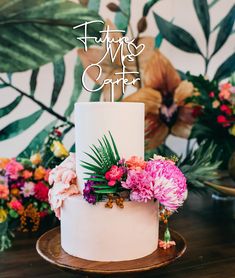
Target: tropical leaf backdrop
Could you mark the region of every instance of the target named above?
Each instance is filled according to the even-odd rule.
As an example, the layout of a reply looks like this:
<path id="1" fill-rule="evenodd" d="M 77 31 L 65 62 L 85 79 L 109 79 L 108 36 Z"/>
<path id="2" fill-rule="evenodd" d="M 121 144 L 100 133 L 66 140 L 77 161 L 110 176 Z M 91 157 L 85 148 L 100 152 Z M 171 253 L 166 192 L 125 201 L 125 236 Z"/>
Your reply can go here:
<path id="1" fill-rule="evenodd" d="M 102 96 L 101 92 L 91 94 L 83 91 L 81 81 L 83 67 L 76 50 L 81 46 L 76 38 L 83 31 L 73 30 L 72 27 L 82 22 L 104 18 L 110 18 L 117 27 L 126 31 L 128 35 L 146 35 L 155 36 L 155 47 L 159 48 L 173 63 L 182 74 L 189 70 L 196 74 L 200 73 L 205 74 L 212 78 L 223 79 L 235 70 L 235 62 L 234 47 L 235 43 L 234 26 L 235 8 L 233 0 L 145 0 L 117 0 L 110 6 L 111 1 L 105 0 L 74 1 L 62 0 L 39 0 L 35 1 L 25 0 L 0 0 L 0 152 L 0 156 L 15 156 L 19 154 L 28 155 L 41 145 L 52 127 L 61 123 L 68 123 L 64 140 L 68 148 L 73 147 L 74 133 L 73 106 L 76 101 L 99 101 Z M 98 24 L 88 29 L 89 35 L 98 36 L 102 26 Z"/>

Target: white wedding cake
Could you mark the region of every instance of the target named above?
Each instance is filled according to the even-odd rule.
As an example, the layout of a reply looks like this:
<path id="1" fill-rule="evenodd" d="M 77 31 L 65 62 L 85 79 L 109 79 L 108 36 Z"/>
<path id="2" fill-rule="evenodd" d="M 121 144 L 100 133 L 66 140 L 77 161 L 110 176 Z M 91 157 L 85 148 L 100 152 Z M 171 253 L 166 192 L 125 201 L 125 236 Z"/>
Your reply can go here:
<path id="1" fill-rule="evenodd" d="M 115 205 L 112 209 L 105 208 L 105 201 L 98 202 L 94 205 L 90 204 L 84 200 L 83 195 L 75 195 L 69 197 L 64 200 L 61 210 L 61 240 L 62 248 L 69 254 L 84 259 L 96 261 L 116 261 L 131 260 L 147 256 L 156 250 L 158 243 L 158 202 L 151 201 L 145 202 L 125 201 L 123 209 Z M 84 188 L 85 179 L 84 169 L 81 165 L 81 161 L 90 161 L 85 153 L 89 152 L 90 146 L 97 144 L 99 139 L 105 134 L 111 132 L 121 156 L 128 158 L 134 155 L 144 158 L 144 104 L 138 103 L 125 103 L 121 102 L 117 103 L 100 102 L 98 103 L 79 103 L 75 105 L 76 155 L 76 171 L 78 179 L 79 190 L 82 192 Z"/>

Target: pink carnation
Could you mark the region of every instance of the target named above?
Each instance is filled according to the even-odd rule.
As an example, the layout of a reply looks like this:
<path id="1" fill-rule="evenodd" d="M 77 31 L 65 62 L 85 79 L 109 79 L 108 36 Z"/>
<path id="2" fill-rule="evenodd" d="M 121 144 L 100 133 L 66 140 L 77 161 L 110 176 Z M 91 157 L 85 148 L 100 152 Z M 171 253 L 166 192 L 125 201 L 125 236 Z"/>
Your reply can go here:
<path id="1" fill-rule="evenodd" d="M 128 173 L 127 178 L 125 182 L 122 182 L 122 187 L 129 189 L 131 189 L 130 198 L 131 200 L 141 202 L 146 202 L 151 199 L 153 198 L 153 178 L 144 170 L 129 170 Z"/>
<path id="2" fill-rule="evenodd" d="M 185 199 L 187 186 L 185 177 L 178 167 L 173 163 L 169 160 L 162 160 L 158 159 L 156 160 L 152 160 L 147 162 L 146 170 L 151 176 L 154 180 L 153 190 L 153 194 L 156 199 L 169 210 L 175 210 L 182 205 Z"/>
<path id="3" fill-rule="evenodd" d="M 109 182 L 108 183 L 109 186 L 114 186 L 116 182 L 116 181 L 120 181 L 124 173 L 123 168 L 121 167 L 119 167 L 115 165 L 113 165 L 110 169 L 110 170 L 106 172 L 105 177 Z"/>
<path id="4" fill-rule="evenodd" d="M 18 212 L 18 211 L 22 211 L 24 208 L 21 202 L 17 200 L 13 200 L 9 203 L 9 207 L 14 210 Z"/>
<path id="5" fill-rule="evenodd" d="M 35 192 L 34 196 L 39 200 L 43 202 L 47 202 L 48 200 L 48 194 L 49 188 L 42 182 L 37 182 L 39 183 L 35 184 L 34 191 Z"/>
<path id="6" fill-rule="evenodd" d="M 22 165 L 14 159 L 11 160 L 11 161 L 7 163 L 5 170 L 6 170 L 6 175 L 8 175 L 12 180 L 16 180 L 18 178 L 19 174 L 19 172 L 23 170 L 24 169 Z"/>

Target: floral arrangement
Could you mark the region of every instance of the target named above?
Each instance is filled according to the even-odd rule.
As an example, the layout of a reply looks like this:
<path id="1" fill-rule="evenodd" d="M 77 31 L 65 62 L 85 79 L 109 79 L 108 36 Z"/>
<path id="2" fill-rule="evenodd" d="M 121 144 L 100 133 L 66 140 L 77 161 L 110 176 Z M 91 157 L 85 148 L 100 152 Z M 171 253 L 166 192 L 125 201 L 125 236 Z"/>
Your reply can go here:
<path id="1" fill-rule="evenodd" d="M 112 209 L 114 201 L 118 207 L 124 208 L 124 201 L 127 200 L 141 202 L 146 202 L 152 200 L 160 202 L 160 218 L 167 224 L 169 216 L 182 205 L 186 197 L 187 186 L 185 176 L 175 164 L 174 160 L 155 155 L 152 159 L 146 161 L 134 155 L 128 159 L 120 158 L 115 142 L 109 131 L 109 139 L 105 134 L 99 142 L 99 146 L 92 145 L 91 149 L 92 153 L 85 153 L 93 162 L 81 161 L 83 167 L 89 172 L 85 172 L 87 176 L 83 193 L 84 199 L 89 203 L 94 205 L 100 201 L 107 201 L 104 206 Z M 75 157 L 72 153 L 65 161 L 51 171 L 49 178 L 49 183 L 54 185 L 49 193 L 49 200 L 51 207 L 60 219 L 60 209 L 65 199 L 69 196 L 81 193 L 78 186 L 75 165 Z M 159 246 L 165 249 L 176 244 L 171 239 L 169 230 L 167 225 L 164 236 L 164 241 L 159 241 Z"/>
<path id="2" fill-rule="evenodd" d="M 120 197 L 123 202 L 124 197 L 130 199 L 131 201 L 146 202 L 153 199 L 158 201 L 169 211 L 173 211 L 180 207 L 184 202 L 186 189 L 186 178 L 177 166 L 173 160 L 156 155 L 151 159 L 146 161 L 136 156 L 133 156 L 128 159 L 120 158 L 117 148 L 111 133 L 109 133 L 110 141 L 105 135 L 99 142 L 99 147 L 91 146 L 92 154 L 87 154 L 94 162 L 94 164 L 82 161 L 82 166 L 91 172 L 86 172 L 89 176 L 86 180 L 85 187 L 83 193 L 84 197 L 88 202 L 93 204 L 104 199 L 108 196 L 118 200 L 118 204 L 120 207 Z M 108 207 L 113 207 L 109 200 L 107 204 Z"/>
<path id="3" fill-rule="evenodd" d="M 217 146 L 217 152 L 220 156 L 220 158 L 223 162 L 223 167 L 227 168 L 229 158 L 235 149 L 235 84 L 234 75 L 226 82 L 219 83 L 215 80 L 210 81 L 201 76 L 193 76 L 188 74 L 188 79 L 195 85 L 195 91 L 193 95 L 186 100 L 194 106 L 193 115 L 196 120 L 190 136 L 192 138 L 196 138 L 199 144 L 203 141 L 214 142 Z"/>
<path id="4" fill-rule="evenodd" d="M 13 232 L 16 230 L 24 232 L 36 232 L 39 228 L 44 218 L 51 215 L 53 218 L 53 213 L 48 202 L 48 197 L 49 185 L 48 180 L 50 171 L 54 164 L 62 161 L 68 154 L 68 153 L 61 141 L 62 133 L 59 128 L 54 128 L 46 140 L 42 150 L 39 152 L 32 154 L 30 158 L 0 158 L 0 252 L 12 246 L 11 239 L 14 235 Z"/>

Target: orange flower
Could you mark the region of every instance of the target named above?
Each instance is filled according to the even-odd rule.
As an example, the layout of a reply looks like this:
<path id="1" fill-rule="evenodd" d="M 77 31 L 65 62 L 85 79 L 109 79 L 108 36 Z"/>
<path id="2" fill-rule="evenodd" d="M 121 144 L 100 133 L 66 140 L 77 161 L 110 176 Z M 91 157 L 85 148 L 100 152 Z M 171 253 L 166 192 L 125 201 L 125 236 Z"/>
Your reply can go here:
<path id="1" fill-rule="evenodd" d="M 28 170 L 24 170 L 22 174 L 22 175 L 24 179 L 28 179 L 32 177 L 33 173 L 32 172 Z"/>
<path id="2" fill-rule="evenodd" d="M 16 196 L 14 197 L 18 197 L 20 194 L 20 192 L 18 188 L 12 188 L 11 191 L 11 195 Z"/>
<path id="3" fill-rule="evenodd" d="M 5 168 L 7 164 L 10 160 L 11 159 L 5 158 L 0 158 L 0 171 L 1 169 L 5 169 Z"/>
<path id="4" fill-rule="evenodd" d="M 136 156 L 133 156 L 128 160 L 126 162 L 127 167 L 133 170 L 133 169 L 136 170 L 140 170 L 145 168 L 146 164 L 146 163 L 143 159 Z"/>
<path id="5" fill-rule="evenodd" d="M 39 180 L 43 179 L 46 174 L 46 169 L 44 167 L 40 166 L 37 168 L 36 169 L 34 173 L 34 176 L 35 180 Z"/>
<path id="6" fill-rule="evenodd" d="M 8 199 L 9 194 L 9 190 L 7 185 L 3 184 L 0 184 L 0 199 Z"/>
<path id="7" fill-rule="evenodd" d="M 144 70 L 144 87 L 140 89 L 135 93 L 123 99 L 123 101 L 130 102 L 143 102 L 145 105 L 145 115 L 146 149 L 153 149 L 155 148 L 164 142 L 169 133 L 182 138 L 187 138 L 190 134 L 194 118 L 192 114 L 193 109 L 191 105 L 184 102 L 185 98 L 192 96 L 194 92 L 194 88 L 191 82 L 181 80 L 179 75 L 170 62 L 159 50 L 155 50 L 154 54 L 149 59 Z"/>

